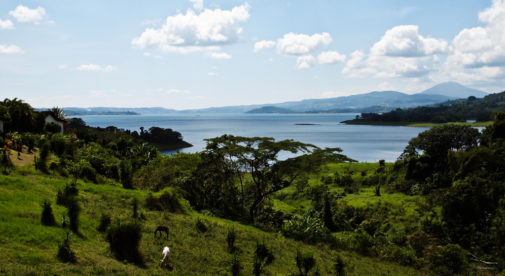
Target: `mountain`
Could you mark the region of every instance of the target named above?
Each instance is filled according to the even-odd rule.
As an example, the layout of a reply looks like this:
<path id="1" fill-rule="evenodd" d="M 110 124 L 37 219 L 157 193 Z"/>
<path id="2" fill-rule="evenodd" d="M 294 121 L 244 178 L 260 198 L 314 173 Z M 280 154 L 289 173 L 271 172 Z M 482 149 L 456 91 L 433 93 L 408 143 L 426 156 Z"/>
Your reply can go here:
<path id="1" fill-rule="evenodd" d="M 245 113 L 293 113 L 295 112 L 289 109 L 272 106 L 263 106 L 263 107 L 250 110 Z"/>
<path id="2" fill-rule="evenodd" d="M 467 98 L 470 96 L 474 96 L 480 98 L 485 97 L 488 93 L 475 89 L 467 87 L 455 82 L 446 82 L 434 86 L 430 88 L 419 93 L 420 94 L 442 95 L 453 98 Z"/>

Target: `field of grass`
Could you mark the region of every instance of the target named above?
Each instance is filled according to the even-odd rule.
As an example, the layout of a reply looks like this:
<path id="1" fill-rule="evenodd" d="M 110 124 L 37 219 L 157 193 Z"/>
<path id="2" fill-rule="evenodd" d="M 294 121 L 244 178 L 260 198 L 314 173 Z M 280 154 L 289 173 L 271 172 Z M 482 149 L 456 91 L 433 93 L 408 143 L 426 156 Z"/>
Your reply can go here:
<path id="1" fill-rule="evenodd" d="M 313 252 L 322 275 L 333 275 L 333 265 L 337 254 L 341 255 L 347 263 L 347 275 L 423 275 L 427 273 L 374 258 L 364 257 L 353 252 L 333 250 L 324 245 L 311 246 L 285 238 L 281 234 L 264 232 L 254 227 L 189 211 L 185 214 L 151 211 L 144 208 L 143 203 L 148 193 L 146 191 L 122 189 L 119 185 L 98 185 L 78 180 L 79 199 L 82 210 L 80 217 L 80 230 L 83 236 L 71 235 L 71 247 L 75 252 L 78 259 L 77 265 L 61 263 L 56 257 L 58 245 L 64 238 L 67 230 L 60 227 L 43 226 L 40 221 L 43 200 L 50 200 L 56 220 L 60 225 L 62 215 L 66 213 L 66 208 L 55 204 L 57 191 L 69 183 L 68 179 L 39 173 L 30 168 L 18 168 L 8 176 L 0 174 L 0 274 L 14 275 L 33 274 L 57 274 L 61 275 L 82 274 L 157 275 L 170 273 L 174 275 L 230 275 L 230 263 L 232 255 L 227 252 L 226 235 L 228 229 L 234 227 L 237 233 L 237 246 L 244 275 L 251 275 L 254 249 L 257 241 L 264 240 L 274 253 L 275 261 L 265 269 L 273 275 L 290 275 L 297 272 L 295 257 L 297 247 L 304 251 Z M 142 238 L 140 248 L 146 259 L 146 267 L 142 268 L 131 264 L 118 261 L 111 255 L 104 235 L 96 230 L 102 213 L 109 214 L 113 219 L 113 224 L 116 219 L 128 220 L 132 216 L 132 201 L 135 197 L 140 201 L 140 213 L 144 214 L 147 219 L 142 221 Z M 158 266 L 162 249 L 166 244 L 171 250 L 170 263 L 174 269 L 170 272 Z M 157 225 L 166 225 L 170 227 L 169 240 L 154 238 L 153 232 Z M 196 218 L 202 219 L 210 227 L 206 233 L 200 233 L 194 227 Z M 368 192 L 364 191 L 360 198 L 346 197 L 350 204 L 361 204 Z M 399 200 L 393 194 L 386 197 L 395 202 Z M 362 166 L 374 165 L 352 165 L 357 170 Z M 293 208 L 288 204 L 284 203 L 286 208 Z"/>

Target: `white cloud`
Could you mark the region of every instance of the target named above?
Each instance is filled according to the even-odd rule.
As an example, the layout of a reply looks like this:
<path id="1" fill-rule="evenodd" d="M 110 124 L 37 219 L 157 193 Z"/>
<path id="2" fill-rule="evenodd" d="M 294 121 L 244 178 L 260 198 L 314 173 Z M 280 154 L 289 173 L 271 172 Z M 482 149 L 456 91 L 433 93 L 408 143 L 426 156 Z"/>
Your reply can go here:
<path id="1" fill-rule="evenodd" d="M 38 7 L 34 9 L 31 9 L 27 7 L 22 5 L 18 5 L 15 10 L 9 12 L 10 15 L 17 19 L 18 22 L 33 22 L 37 24 L 41 21 L 46 14 L 45 9 L 41 7 Z"/>
<path id="2" fill-rule="evenodd" d="M 23 53 L 23 50 L 17 46 L 15 45 L 4 45 L 0 44 L 0 54 L 19 54 Z"/>
<path id="3" fill-rule="evenodd" d="M 211 71 L 212 72 L 208 72 L 208 76 L 214 77 L 212 76 L 216 76 L 219 74 L 217 72 Z"/>
<path id="4" fill-rule="evenodd" d="M 261 40 L 263 41 L 256 42 L 254 45 L 254 52 L 257 52 L 262 50 L 265 49 L 271 48 L 275 46 L 276 44 L 276 42 L 275 41 L 267 40 Z"/>
<path id="5" fill-rule="evenodd" d="M 479 19 L 484 25 L 480 27 L 466 28 L 460 31 L 454 38 L 452 42 L 452 51 L 444 64 L 442 73 L 440 77 L 443 80 L 453 80 L 467 84 L 479 83 L 488 86 L 492 83 L 495 86 L 502 87 L 505 83 L 505 11 L 505 0 L 493 0 L 491 7 L 488 8 L 478 14 Z"/>
<path id="6" fill-rule="evenodd" d="M 11 20 L 1 20 L 0 18 L 0 29 L 13 29 L 14 27 L 14 25 Z"/>
<path id="7" fill-rule="evenodd" d="M 69 66 L 66 64 L 60 64 L 60 66 L 59 64 L 57 68 L 60 70 L 63 70 L 67 68 Z"/>
<path id="8" fill-rule="evenodd" d="M 296 66 L 299 69 L 306 69 L 310 68 L 314 65 L 316 61 L 314 56 L 310 55 L 305 55 L 297 57 Z"/>
<path id="9" fill-rule="evenodd" d="M 94 71 L 109 72 L 113 71 L 117 69 L 116 67 L 111 65 L 107 65 L 103 66 L 95 64 L 84 64 L 77 67 L 77 70 L 88 71 Z"/>
<path id="10" fill-rule="evenodd" d="M 209 57 L 213 59 L 231 59 L 232 57 L 231 55 L 224 52 L 210 52 L 209 54 L 208 52 L 208 57 Z"/>
<path id="11" fill-rule="evenodd" d="M 157 47 L 162 50 L 168 52 L 186 53 L 197 51 L 218 51 L 222 45 L 231 44 L 237 42 L 242 31 L 240 24 L 247 21 L 250 16 L 249 12 L 250 6 L 246 3 L 228 10 L 217 9 L 213 10 L 207 9 L 197 15 L 191 8 L 184 14 L 180 13 L 174 16 L 168 16 L 163 26 L 159 29 L 151 28 L 146 28 L 144 32 L 138 37 L 132 40 L 133 45 L 140 48 Z"/>
<path id="12" fill-rule="evenodd" d="M 283 37 L 277 40 L 277 48 L 281 53 L 289 55 L 305 55 L 319 48 L 329 45 L 332 39 L 329 33 L 325 32 L 319 34 L 317 33 L 312 35 L 289 33 L 285 34 Z"/>
<path id="13" fill-rule="evenodd" d="M 438 39 L 425 37 L 419 34 L 418 30 L 418 26 L 408 25 L 404 25 L 395 27 L 386 31 L 383 37 L 371 47 L 368 55 L 361 51 L 354 51 L 341 72 L 351 77 L 402 78 L 419 78 L 427 76 L 431 72 L 436 71 L 440 66 L 440 59 L 438 55 L 446 53 L 450 48 L 447 42 Z"/>
<path id="14" fill-rule="evenodd" d="M 402 26 L 397 26 L 387 31 L 380 41 L 374 44 L 370 51 L 371 55 L 399 57 L 417 57 L 448 52 L 448 47 L 447 42 L 433 38 L 425 38 L 418 33 L 420 27 L 413 25 L 400 25 Z"/>
<path id="15" fill-rule="evenodd" d="M 324 64 L 332 64 L 345 61 L 346 57 L 344 54 L 340 54 L 339 52 L 335 51 L 325 51 L 327 52 L 322 52 L 318 55 L 318 59 L 319 63 Z"/>
<path id="16" fill-rule="evenodd" d="M 202 10 L 203 8 L 203 2 L 205 1 L 201 0 L 188 0 L 193 4 L 193 8 L 198 11 Z"/>

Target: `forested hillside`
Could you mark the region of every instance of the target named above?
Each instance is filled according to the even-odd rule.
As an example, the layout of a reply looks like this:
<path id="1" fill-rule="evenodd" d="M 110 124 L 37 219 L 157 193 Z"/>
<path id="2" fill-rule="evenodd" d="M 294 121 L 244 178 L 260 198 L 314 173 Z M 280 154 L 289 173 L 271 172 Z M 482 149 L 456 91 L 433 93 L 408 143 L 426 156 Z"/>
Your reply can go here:
<path id="1" fill-rule="evenodd" d="M 404 109 L 398 109 L 385 113 L 380 114 L 376 113 L 362 113 L 356 120 L 345 121 L 345 123 L 356 124 L 362 124 L 378 122 L 388 123 L 417 123 L 430 122 L 434 123 L 457 122 L 464 122 L 468 120 L 475 120 L 478 122 L 489 121 L 493 120 L 493 117 L 496 112 L 505 112 L 505 92 L 493 94 L 480 98 L 470 97 L 466 99 L 448 101 L 448 102 L 431 106 L 422 106 L 414 108 Z"/>

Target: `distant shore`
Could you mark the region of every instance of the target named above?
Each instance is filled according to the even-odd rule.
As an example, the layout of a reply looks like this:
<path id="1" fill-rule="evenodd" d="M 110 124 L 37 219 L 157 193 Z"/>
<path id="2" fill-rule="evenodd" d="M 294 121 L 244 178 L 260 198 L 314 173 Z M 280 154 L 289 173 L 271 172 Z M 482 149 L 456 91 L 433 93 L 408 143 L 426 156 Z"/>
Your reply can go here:
<path id="1" fill-rule="evenodd" d="M 493 121 L 477 122 L 449 122 L 443 123 L 421 122 L 395 122 L 377 121 L 355 120 L 348 120 L 340 122 L 342 123 L 352 125 L 367 125 L 390 126 L 396 126 L 419 127 L 431 127 L 443 125 L 466 125 L 474 127 L 485 127 L 491 125 Z"/>

